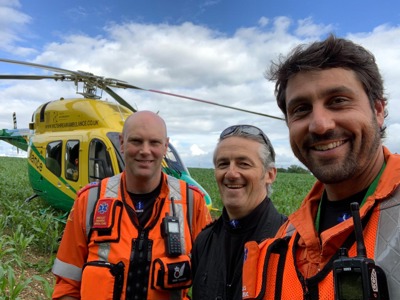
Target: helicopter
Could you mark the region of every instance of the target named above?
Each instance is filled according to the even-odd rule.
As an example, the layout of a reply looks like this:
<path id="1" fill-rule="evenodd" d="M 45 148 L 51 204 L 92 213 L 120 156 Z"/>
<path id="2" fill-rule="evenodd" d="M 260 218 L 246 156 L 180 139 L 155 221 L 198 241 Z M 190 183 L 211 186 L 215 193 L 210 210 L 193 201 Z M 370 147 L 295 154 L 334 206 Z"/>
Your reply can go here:
<path id="1" fill-rule="evenodd" d="M 172 96 L 265 116 L 277 119 L 281 118 L 191 97 L 156 90 L 140 88 L 121 80 L 99 76 L 83 71 L 72 71 L 55 67 L 20 61 L 0 58 L 0 62 L 22 65 L 51 71 L 55 74 L 48 75 L 14 75 L 0 74 L 0 79 L 23 80 L 32 80 L 51 79 L 57 81 L 69 81 L 74 83 L 76 87 L 76 93 L 84 97 L 78 98 L 52 100 L 41 105 L 33 112 L 31 121 L 28 129 L 18 129 L 16 125 L 16 114 L 13 115 L 14 129 L 0 129 L 0 139 L 20 149 L 27 151 L 28 175 L 34 194 L 26 199 L 27 203 L 38 196 L 51 206 L 66 212 L 70 211 L 78 191 L 89 183 L 95 181 L 118 174 L 124 170 L 125 164 L 119 145 L 119 135 L 122 131 L 124 122 L 128 116 L 137 111 L 111 88 L 135 89 Z M 192 178 L 190 174 L 173 145 L 169 143 L 167 153 L 162 162 L 162 171 L 196 186 L 204 193 L 207 207 L 212 210 L 212 200 L 206 190 Z M 101 99 L 103 90 L 115 99 L 116 103 L 106 101 Z"/>

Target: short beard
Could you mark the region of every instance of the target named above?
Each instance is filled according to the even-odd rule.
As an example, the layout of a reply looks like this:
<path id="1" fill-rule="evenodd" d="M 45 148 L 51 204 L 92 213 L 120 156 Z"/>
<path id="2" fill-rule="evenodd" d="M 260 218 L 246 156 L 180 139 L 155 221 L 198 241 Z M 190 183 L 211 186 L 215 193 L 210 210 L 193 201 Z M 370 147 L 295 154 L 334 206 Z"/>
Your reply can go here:
<path id="1" fill-rule="evenodd" d="M 375 116 L 372 121 L 371 128 L 375 133 L 369 145 L 363 150 L 360 148 L 361 151 L 368 151 L 363 153 L 362 152 L 356 153 L 354 151 L 354 144 L 351 142 L 351 148 L 349 152 L 349 155 L 340 162 L 331 162 L 333 163 L 322 166 L 313 160 L 309 160 L 306 165 L 307 165 L 309 169 L 318 180 L 325 184 L 331 184 L 340 183 L 356 176 L 359 176 L 360 172 L 364 172 L 365 165 L 366 165 L 371 157 L 366 154 L 369 153 L 375 153 L 381 144 L 380 129 Z M 361 145 L 366 145 L 365 141 L 361 140 Z"/>

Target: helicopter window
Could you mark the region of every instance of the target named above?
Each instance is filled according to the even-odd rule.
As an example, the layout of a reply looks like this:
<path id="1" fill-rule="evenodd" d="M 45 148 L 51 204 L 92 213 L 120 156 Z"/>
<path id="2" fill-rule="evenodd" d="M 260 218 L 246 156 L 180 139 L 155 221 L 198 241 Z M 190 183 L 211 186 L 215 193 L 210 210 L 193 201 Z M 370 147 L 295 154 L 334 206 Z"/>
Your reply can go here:
<path id="1" fill-rule="evenodd" d="M 119 133 L 117 132 L 108 132 L 107 135 L 113 145 L 117 158 L 119 170 L 119 172 L 122 172 L 124 169 L 125 165 L 124 158 L 121 152 L 120 153 L 120 148 Z"/>
<path id="2" fill-rule="evenodd" d="M 79 177 L 79 141 L 77 140 L 70 140 L 66 143 L 65 164 L 66 168 L 65 169 L 65 175 L 66 179 L 70 180 L 77 181 Z"/>
<path id="3" fill-rule="evenodd" d="M 61 156 L 62 142 L 60 141 L 56 141 L 48 144 L 46 148 L 46 156 L 45 160 L 46 162 L 46 166 L 52 173 L 58 177 L 61 175 Z"/>
<path id="4" fill-rule="evenodd" d="M 89 148 L 89 181 L 98 181 L 106 177 L 109 177 L 114 175 L 112 168 L 110 156 L 107 150 L 105 144 L 101 140 L 97 139 L 93 139 L 90 143 Z"/>
<path id="5" fill-rule="evenodd" d="M 166 166 L 164 166 L 164 170 L 167 174 L 172 175 L 178 178 L 180 178 L 183 172 L 184 173 L 189 173 L 188 169 L 185 167 L 176 150 L 171 143 L 169 143 L 167 152 L 164 158 L 164 160 L 166 164 Z"/>

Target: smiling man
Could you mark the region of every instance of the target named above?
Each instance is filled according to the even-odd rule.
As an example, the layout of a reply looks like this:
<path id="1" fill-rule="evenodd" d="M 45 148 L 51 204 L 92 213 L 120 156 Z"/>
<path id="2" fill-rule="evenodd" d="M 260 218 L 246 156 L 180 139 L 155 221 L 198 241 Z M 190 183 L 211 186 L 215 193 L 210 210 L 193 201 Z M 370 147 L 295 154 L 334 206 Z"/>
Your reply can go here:
<path id="1" fill-rule="evenodd" d="M 254 258 L 252 253 L 248 254 L 249 260 L 245 262 L 244 289 L 254 292 L 243 299 L 390 299 L 400 299 L 400 155 L 392 154 L 380 141 L 384 136 L 387 99 L 384 94 L 383 81 L 374 57 L 369 51 L 351 41 L 330 35 L 326 40 L 296 47 L 285 59 L 272 65 L 268 77 L 276 82 L 275 90 L 278 104 L 285 116 L 289 130 L 291 147 L 295 155 L 318 179 L 299 209 L 293 213 L 279 231 L 276 239 L 267 240 L 254 254 L 267 253 L 279 241 L 282 246 L 273 250 L 281 255 L 280 268 L 276 268 L 276 260 L 261 254 L 259 258 L 267 268 L 258 268 L 256 276 L 250 266 Z M 365 242 L 366 254 L 361 251 L 355 242 L 354 225 L 351 208 L 360 207 L 360 225 Z M 359 253 L 365 260 L 352 260 Z M 245 246 L 250 252 L 254 245 L 249 244 Z"/>
<path id="2" fill-rule="evenodd" d="M 162 160 L 167 151 L 168 143 L 166 124 L 162 118 L 150 111 L 141 111 L 133 114 L 126 119 L 120 138 L 120 145 L 125 161 L 125 169 L 122 173 L 87 186 L 79 192 L 68 220 L 53 269 L 57 279 L 52 299 L 68 300 L 73 299 L 138 299 L 158 300 L 165 299 L 188 300 L 188 288 L 192 281 L 189 256 L 192 246 L 192 241 L 211 219 L 202 193 L 183 182 L 162 172 Z"/>
<path id="3" fill-rule="evenodd" d="M 271 185 L 274 181 L 276 176 L 275 159 L 275 152 L 268 138 L 259 128 L 249 125 L 235 125 L 225 129 L 221 134 L 214 155 L 215 177 L 217 182 L 224 207 L 221 217 L 200 233 L 194 244 L 192 256 L 194 275 L 192 294 L 194 300 L 225 299 L 242 299 L 242 286 L 243 246 L 248 240 L 261 241 L 268 237 L 274 236 L 278 229 L 287 218 L 278 213 L 269 197 L 271 190 Z"/>

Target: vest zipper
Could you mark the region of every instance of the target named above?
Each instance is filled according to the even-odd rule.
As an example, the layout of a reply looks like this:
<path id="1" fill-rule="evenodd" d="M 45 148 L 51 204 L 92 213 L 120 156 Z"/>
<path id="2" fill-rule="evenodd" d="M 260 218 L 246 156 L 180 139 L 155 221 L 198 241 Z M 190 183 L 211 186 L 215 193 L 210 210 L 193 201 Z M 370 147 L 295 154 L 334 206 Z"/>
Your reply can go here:
<path id="1" fill-rule="evenodd" d="M 302 276 L 301 281 L 303 292 L 303 299 L 307 300 L 311 300 L 309 291 L 307 283 L 307 280 L 303 278 Z"/>

